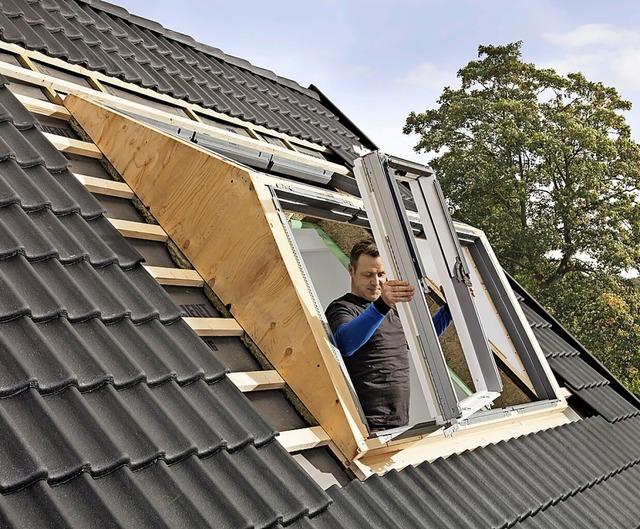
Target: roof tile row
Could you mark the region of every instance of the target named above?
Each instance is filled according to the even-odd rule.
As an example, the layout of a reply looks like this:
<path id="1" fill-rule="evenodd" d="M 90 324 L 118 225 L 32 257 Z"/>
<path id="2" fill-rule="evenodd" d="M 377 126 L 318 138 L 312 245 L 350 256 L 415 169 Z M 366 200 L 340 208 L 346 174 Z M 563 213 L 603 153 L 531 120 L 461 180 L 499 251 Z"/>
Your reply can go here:
<path id="1" fill-rule="evenodd" d="M 602 418 L 596 417 L 477 449 L 398 471 L 391 471 L 382 477 L 374 476 L 363 482 L 353 481 L 341 489 L 334 486 L 327 491 L 335 502 L 318 516 L 293 524 L 296 529 L 305 527 L 341 529 L 368 527 L 396 529 L 402 527 L 429 528 L 506 528 L 535 516 L 539 512 L 553 513 L 557 507 L 566 513 L 565 502 L 591 488 L 610 487 L 606 483 L 621 476 L 637 476 L 640 460 L 640 446 L 635 440 L 640 433 L 640 417 L 611 424 Z M 589 527 L 587 513 L 597 518 L 600 505 L 583 503 L 584 512 L 572 527 Z M 640 512 L 640 497 L 636 495 L 625 507 L 625 512 L 637 520 Z M 552 524 L 543 527 L 558 527 Z"/>
<path id="2" fill-rule="evenodd" d="M 330 147 L 340 152 L 350 162 L 357 157 L 352 147 L 360 142 L 355 134 L 333 113 L 321 104 L 316 93 L 241 60 L 223 54 L 217 50 L 195 43 L 191 38 L 183 38 L 157 24 L 146 24 L 123 9 L 97 2 L 41 0 L 27 3 L 3 2 L 0 12 L 0 25 L 2 39 L 103 73 L 231 116 L 287 134 Z"/>

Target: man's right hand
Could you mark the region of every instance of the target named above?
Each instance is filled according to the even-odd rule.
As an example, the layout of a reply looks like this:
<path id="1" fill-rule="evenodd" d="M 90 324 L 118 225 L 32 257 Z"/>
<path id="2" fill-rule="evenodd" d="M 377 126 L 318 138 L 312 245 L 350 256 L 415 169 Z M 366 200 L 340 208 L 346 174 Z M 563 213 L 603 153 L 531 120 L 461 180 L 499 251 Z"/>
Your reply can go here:
<path id="1" fill-rule="evenodd" d="M 399 302 L 408 302 L 413 298 L 415 289 L 407 281 L 395 280 L 389 280 L 381 284 L 381 298 L 386 304 L 392 307 Z"/>

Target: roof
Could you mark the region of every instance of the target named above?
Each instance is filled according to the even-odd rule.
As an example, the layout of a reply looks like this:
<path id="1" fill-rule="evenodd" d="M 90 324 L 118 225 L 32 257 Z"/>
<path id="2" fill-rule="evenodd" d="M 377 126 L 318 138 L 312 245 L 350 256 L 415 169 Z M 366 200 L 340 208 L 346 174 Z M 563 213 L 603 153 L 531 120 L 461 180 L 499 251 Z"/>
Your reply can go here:
<path id="1" fill-rule="evenodd" d="M 143 258 L 107 221 L 102 207 L 68 170 L 69 163 L 39 130 L 37 121 L 0 81 L 0 387 L 0 525 L 10 527 L 50 526 L 55 527 L 291 527 L 295 528 L 520 527 L 637 527 L 640 523 L 640 406 L 637 400 L 517 284 L 511 285 L 555 374 L 571 391 L 570 401 L 583 420 L 367 479 L 322 491 L 275 440 L 276 432 L 225 375 L 228 370 L 182 319 L 183 313 L 142 267 Z M 340 117 L 311 109 L 319 100 L 311 91 L 102 2 L 45 1 L 1 3 L 2 39 L 137 83 L 184 98 L 193 97 L 188 81 L 207 71 L 218 84 L 194 84 L 211 98 L 211 106 L 248 120 L 262 118 L 269 127 L 315 141 L 350 152 Z M 242 91 L 264 85 L 272 88 L 262 93 L 266 106 Z M 282 109 L 296 97 L 300 117 Z"/>
<path id="2" fill-rule="evenodd" d="M 358 137 L 359 131 L 350 129 L 351 122 L 344 118 L 335 107 L 331 110 L 324 105 L 317 91 L 303 88 L 295 82 L 278 76 L 267 70 L 256 67 L 244 60 L 230 56 L 213 47 L 195 42 L 191 37 L 166 29 L 157 23 L 131 14 L 123 8 L 97 0 L 43 0 L 34 2 L 11 1 L 2 3 L 0 11 L 0 29 L 3 40 L 104 74 L 256 124 L 331 148 L 345 160 L 351 162 L 358 156 L 352 148 L 369 141 Z"/>
<path id="3" fill-rule="evenodd" d="M 0 303 L 0 473 L 0 526 L 34 528 L 46 520 L 48 526 L 73 527 L 107 526 L 170 527 L 267 527 L 327 508 L 329 498 L 274 439 L 276 434 L 228 378 L 224 366 L 181 317 L 183 313 L 142 266 L 142 258 L 105 218 L 101 205 L 90 195 L 67 168 L 69 163 L 39 131 L 36 121 L 1 81 L 0 93 L 0 282 L 3 294 Z"/>
<path id="4" fill-rule="evenodd" d="M 614 389 L 615 381 L 579 344 L 570 344 L 562 337 L 566 332 L 528 295 L 515 284 L 524 311 L 556 375 L 572 388 L 575 397 L 582 400 L 582 409 L 589 417 L 566 425 L 486 446 L 398 471 L 393 470 L 382 476 L 374 476 L 363 482 L 353 481 L 343 488 L 332 487 L 327 491 L 334 502 L 317 517 L 295 523 L 293 527 L 352 529 L 367 527 L 395 529 L 408 528 L 545 528 L 556 527 L 579 528 L 608 527 L 631 528 L 640 525 L 640 449 L 637 441 L 640 430 L 640 408 L 636 399 L 627 392 Z"/>

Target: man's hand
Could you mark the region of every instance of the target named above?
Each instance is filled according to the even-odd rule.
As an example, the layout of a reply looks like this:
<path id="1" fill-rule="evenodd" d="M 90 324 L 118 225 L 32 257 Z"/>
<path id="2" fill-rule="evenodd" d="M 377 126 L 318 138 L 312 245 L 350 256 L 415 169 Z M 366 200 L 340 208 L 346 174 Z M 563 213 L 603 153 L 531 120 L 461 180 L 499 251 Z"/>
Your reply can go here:
<path id="1" fill-rule="evenodd" d="M 399 302 L 408 302 L 413 298 L 415 289 L 407 281 L 395 280 L 389 280 L 381 284 L 381 299 L 388 305 L 392 307 Z"/>

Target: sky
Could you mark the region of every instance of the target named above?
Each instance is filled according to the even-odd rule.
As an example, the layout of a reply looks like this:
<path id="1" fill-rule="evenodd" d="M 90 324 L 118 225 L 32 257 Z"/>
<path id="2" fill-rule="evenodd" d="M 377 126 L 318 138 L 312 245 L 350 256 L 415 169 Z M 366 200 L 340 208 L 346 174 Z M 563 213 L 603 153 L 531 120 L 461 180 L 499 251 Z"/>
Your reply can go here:
<path id="1" fill-rule="evenodd" d="M 402 128 L 409 112 L 436 108 L 438 98 L 445 86 L 459 87 L 456 71 L 477 58 L 478 45 L 502 45 L 522 40 L 522 59 L 539 67 L 550 67 L 562 74 L 579 71 L 589 79 L 615 87 L 623 98 L 632 102 L 634 108 L 625 114 L 635 140 L 640 142 L 640 6 L 635 0 L 475 0 L 274 0 L 260 1 L 238 0 L 111 0 L 132 13 L 160 23 L 166 28 L 190 35 L 196 40 L 296 81 L 303 86 L 315 85 L 383 151 L 427 164 L 428 155 L 412 151 L 418 137 L 403 135 Z"/>

